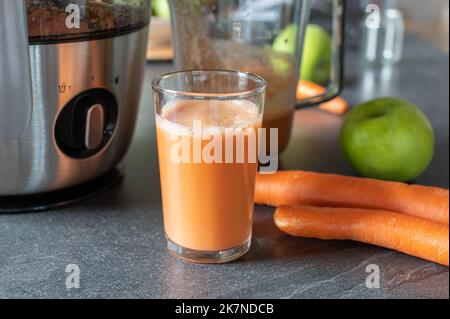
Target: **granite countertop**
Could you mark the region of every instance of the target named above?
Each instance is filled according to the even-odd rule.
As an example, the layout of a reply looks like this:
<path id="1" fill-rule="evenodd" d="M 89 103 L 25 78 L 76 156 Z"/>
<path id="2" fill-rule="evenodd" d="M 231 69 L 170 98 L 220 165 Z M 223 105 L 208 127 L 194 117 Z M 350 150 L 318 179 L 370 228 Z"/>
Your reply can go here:
<path id="1" fill-rule="evenodd" d="M 406 255 L 358 243 L 301 239 L 287 236 L 277 230 L 272 221 L 273 208 L 257 207 L 255 211 L 254 240 L 250 252 L 237 262 L 221 265 L 195 265 L 180 261 L 167 252 L 163 230 L 154 125 L 151 101 L 150 80 L 155 76 L 171 69 L 171 63 L 147 64 L 145 88 L 134 141 L 124 162 L 125 176 L 123 182 L 79 204 L 60 210 L 31 214 L 0 215 L 0 298 L 47 298 L 314 298 L 449 298 L 449 275 L 448 268 L 429 263 Z M 421 106 L 429 116 L 435 128 L 438 143 L 436 155 L 431 167 L 417 182 L 449 188 L 449 133 L 448 56 L 418 39 L 409 38 L 406 44 L 404 59 L 401 64 L 392 68 L 365 69 L 357 64 L 357 56 L 351 51 L 347 55 L 346 89 L 343 94 L 353 105 L 373 97 L 391 95 L 403 97 Z M 282 155 L 282 166 L 287 169 L 298 168 L 328 172 L 353 174 L 338 149 L 337 138 L 342 118 L 313 109 L 297 112 L 295 119 L 295 128 L 289 149 Z M 81 286 L 77 289 L 66 289 L 66 267 L 69 263 L 78 265 L 81 273 Z M 381 278 L 380 289 L 368 289 L 365 284 L 367 276 L 366 267 L 371 264 L 379 265 Z"/>

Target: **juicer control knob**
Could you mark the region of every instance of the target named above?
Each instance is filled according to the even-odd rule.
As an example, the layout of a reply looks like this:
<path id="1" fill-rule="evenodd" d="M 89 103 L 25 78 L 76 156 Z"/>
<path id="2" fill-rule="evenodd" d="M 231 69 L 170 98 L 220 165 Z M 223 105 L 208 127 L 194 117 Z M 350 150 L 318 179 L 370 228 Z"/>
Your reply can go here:
<path id="1" fill-rule="evenodd" d="M 102 104 L 96 104 L 88 109 L 86 118 L 85 131 L 85 147 L 90 150 L 94 150 L 98 148 L 101 144 L 103 140 L 104 124 L 105 124 L 104 113 L 105 113 Z"/>
<path id="2" fill-rule="evenodd" d="M 93 156 L 107 146 L 113 135 L 117 123 L 118 111 L 115 97 L 108 91 L 104 89 L 92 89 L 78 95 L 65 105 L 57 118 L 55 128 L 55 140 L 59 149 L 68 156 L 73 158 L 82 159 L 88 158 Z"/>

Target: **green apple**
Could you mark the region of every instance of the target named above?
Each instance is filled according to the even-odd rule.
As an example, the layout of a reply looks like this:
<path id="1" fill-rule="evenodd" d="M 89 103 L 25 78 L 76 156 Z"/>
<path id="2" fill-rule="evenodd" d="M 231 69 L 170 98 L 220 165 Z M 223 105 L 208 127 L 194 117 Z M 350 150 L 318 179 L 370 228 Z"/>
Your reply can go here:
<path id="1" fill-rule="evenodd" d="M 313 24 L 311 24 L 307 27 L 305 36 L 301 68 L 301 78 L 310 81 L 320 84 L 325 84 L 330 78 L 332 59 L 332 41 L 328 32 L 320 26 Z"/>
<path id="2" fill-rule="evenodd" d="M 156 15 L 157 16 L 163 19 L 170 19 L 171 15 L 170 10 L 170 6 L 168 0 L 152 0 L 152 8 Z"/>
<path id="3" fill-rule="evenodd" d="M 288 26 L 279 33 L 276 37 L 274 41 L 272 46 L 273 50 L 277 52 L 291 54 L 295 54 L 297 50 L 297 38 L 298 30 L 297 26 L 292 24 Z"/>
<path id="4" fill-rule="evenodd" d="M 341 132 L 340 141 L 342 149 L 349 162 L 360 175 L 372 178 L 407 182 L 419 177 L 429 165 L 433 157 L 435 144 L 434 134 L 431 124 L 425 115 L 419 108 L 405 100 L 394 98 L 381 98 L 360 105 L 348 114 L 344 122 Z"/>
<path id="5" fill-rule="evenodd" d="M 295 25 L 291 25 L 281 31 L 274 41 L 273 46 L 273 52 L 270 57 L 270 61 L 274 70 L 278 73 L 283 74 L 287 72 L 292 71 L 292 63 L 285 58 L 287 54 L 291 55 L 295 54 L 296 50 L 297 43 L 296 38 L 297 32 L 297 28 Z"/>
<path id="6" fill-rule="evenodd" d="M 332 60 L 332 43 L 331 38 L 327 31 L 318 25 L 313 24 L 309 24 L 306 29 L 302 59 L 300 74 L 302 79 L 321 84 L 325 84 L 330 77 L 331 64 Z M 277 52 L 292 54 L 295 54 L 297 50 L 297 41 L 298 29 L 296 25 L 290 25 L 282 30 L 273 42 L 273 50 Z"/>

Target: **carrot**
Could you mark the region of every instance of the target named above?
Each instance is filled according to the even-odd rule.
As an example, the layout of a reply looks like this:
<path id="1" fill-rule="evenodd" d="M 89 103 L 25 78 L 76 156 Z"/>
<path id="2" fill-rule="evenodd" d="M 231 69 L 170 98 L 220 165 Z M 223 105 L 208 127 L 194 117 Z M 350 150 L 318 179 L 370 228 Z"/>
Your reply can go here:
<path id="1" fill-rule="evenodd" d="M 326 88 L 320 85 L 310 81 L 304 80 L 300 80 L 298 84 L 297 91 L 297 99 L 300 99 L 298 100 L 309 98 L 326 93 Z"/>
<path id="2" fill-rule="evenodd" d="M 297 91 L 297 100 L 301 100 L 321 95 L 326 93 L 326 89 L 320 85 L 314 83 L 309 81 L 304 80 L 300 80 L 298 84 Z M 336 114 L 343 114 L 347 112 L 349 108 L 348 102 L 341 97 L 337 97 L 332 100 L 328 102 L 323 103 L 319 105 L 319 108 L 325 111 Z"/>
<path id="3" fill-rule="evenodd" d="M 352 240 L 388 248 L 443 265 L 449 266 L 449 226 L 443 224 L 420 218 L 387 211 L 344 208 L 323 208 L 303 206 L 291 207 L 283 206 L 278 208 L 274 216 L 275 224 L 284 232 L 293 236 L 329 240 Z"/>
<path id="4" fill-rule="evenodd" d="M 255 203 L 274 206 L 287 205 L 306 205 L 328 207 L 346 207 L 376 209 L 392 211 L 420 217 L 449 225 L 449 191 L 445 189 L 400 183 L 337 175 L 298 171 L 281 171 L 271 175 L 257 175 Z"/>
<path id="5" fill-rule="evenodd" d="M 348 103 L 346 100 L 341 97 L 336 97 L 330 101 L 320 104 L 319 107 L 322 110 L 339 115 L 344 114 L 348 111 L 349 107 Z"/>

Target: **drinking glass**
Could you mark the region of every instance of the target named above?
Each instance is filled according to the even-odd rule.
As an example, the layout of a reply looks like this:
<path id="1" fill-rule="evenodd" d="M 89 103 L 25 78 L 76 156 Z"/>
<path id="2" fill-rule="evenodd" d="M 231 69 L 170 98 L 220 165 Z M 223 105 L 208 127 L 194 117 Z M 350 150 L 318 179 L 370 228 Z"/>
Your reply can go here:
<path id="1" fill-rule="evenodd" d="M 164 222 L 164 226 L 169 250 L 177 256 L 190 261 L 204 263 L 222 263 L 236 259 L 248 251 L 251 241 L 255 181 L 258 163 L 258 129 L 261 127 L 266 83 L 262 78 L 251 74 L 233 71 L 206 70 L 169 73 L 157 78 L 153 82 L 155 112 Z"/>

